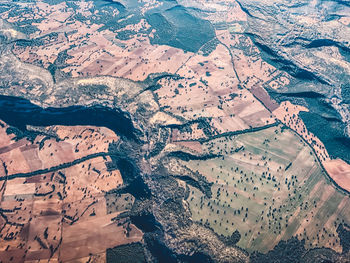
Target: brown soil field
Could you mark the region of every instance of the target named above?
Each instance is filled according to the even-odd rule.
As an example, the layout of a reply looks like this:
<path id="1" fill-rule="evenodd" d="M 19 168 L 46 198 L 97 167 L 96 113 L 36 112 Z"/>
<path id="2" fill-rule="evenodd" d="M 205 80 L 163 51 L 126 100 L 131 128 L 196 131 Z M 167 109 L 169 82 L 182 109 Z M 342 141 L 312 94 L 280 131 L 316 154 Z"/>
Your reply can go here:
<path id="1" fill-rule="evenodd" d="M 60 142 L 56 143 L 56 138 L 45 138 L 45 136 L 38 136 L 32 144 L 26 138 L 16 142 L 12 142 L 5 146 L 8 141 L 14 136 L 12 135 L 6 135 L 6 128 L 0 129 L 3 136 L 3 142 L 0 146 L 0 157 L 6 164 L 9 174 L 21 173 L 25 173 L 41 169 L 49 168 L 63 163 L 67 163 L 91 154 L 99 152 L 107 152 L 109 143 L 118 141 L 120 139 L 113 132 L 105 128 L 94 129 L 91 127 L 85 126 L 87 127 L 80 126 L 72 127 L 54 126 L 46 130 L 55 133 Z M 19 160 L 15 162 L 10 160 Z"/>
<path id="2" fill-rule="evenodd" d="M 350 165 L 340 159 L 336 159 L 332 160 L 328 160 L 323 163 L 324 166 L 328 173 L 337 184 L 342 188 L 350 192 Z"/>
<path id="3" fill-rule="evenodd" d="M 0 150 L 1 169 L 0 234 L 0 262 L 35 262 L 39 261 L 56 262 L 83 261 L 87 258 L 95 257 L 104 262 L 106 249 L 123 244 L 140 241 L 143 235 L 141 231 L 131 224 L 128 219 L 122 221 L 115 219 L 118 214 L 128 210 L 131 205 L 112 213 L 107 210 L 106 193 L 121 186 L 123 181 L 119 170 L 108 170 L 105 164 L 112 160 L 109 156 L 92 158 L 66 168 L 58 169 L 51 172 L 34 175 L 29 174 L 24 178 L 13 178 L 3 181 L 4 177 L 13 175 L 17 173 L 29 173 L 71 162 L 94 153 L 107 152 L 109 143 L 120 140 L 110 129 L 85 126 L 68 127 L 64 126 L 56 126 L 44 128 L 49 134 L 55 134 L 57 139 L 44 138 L 41 134 L 32 142 L 25 139 L 14 141 L 13 134 L 6 134 L 7 125 L 0 128 Z M 116 202 L 123 197 L 115 197 Z M 134 202 L 130 197 L 129 202 Z"/>
<path id="4" fill-rule="evenodd" d="M 102 217 L 98 217 L 93 219 L 87 220 L 71 225 L 64 226 L 62 238 L 62 244 L 60 248 L 60 258 L 64 261 L 72 260 L 72 259 L 85 257 L 89 255 L 89 253 L 95 254 L 105 250 L 110 247 L 115 247 L 115 246 L 133 242 L 140 241 L 142 236 L 142 232 L 132 225 L 128 226 L 132 229 L 127 231 L 125 225 L 118 226 L 118 222 L 113 222 L 113 218 L 119 213 L 113 213 Z"/>
<path id="5" fill-rule="evenodd" d="M 276 101 L 272 100 L 266 91 L 262 87 L 258 86 L 253 86 L 250 90 L 255 97 L 261 101 L 266 108 L 270 111 L 272 112 L 279 107 L 279 105 Z"/>

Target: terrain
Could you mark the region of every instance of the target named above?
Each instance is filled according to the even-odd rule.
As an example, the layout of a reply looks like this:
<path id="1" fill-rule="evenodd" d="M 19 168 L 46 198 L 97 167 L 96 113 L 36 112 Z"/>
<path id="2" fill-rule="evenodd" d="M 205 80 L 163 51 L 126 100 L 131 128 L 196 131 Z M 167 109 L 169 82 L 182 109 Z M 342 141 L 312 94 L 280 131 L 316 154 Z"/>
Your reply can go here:
<path id="1" fill-rule="evenodd" d="M 216 1 L 59 1 L 44 0 L 40 1 L 0 1 L 0 53 L 0 261 L 9 262 L 192 262 L 350 262 L 350 189 L 349 108 L 348 91 L 350 83 L 349 38 L 350 8 L 347 1 Z"/>

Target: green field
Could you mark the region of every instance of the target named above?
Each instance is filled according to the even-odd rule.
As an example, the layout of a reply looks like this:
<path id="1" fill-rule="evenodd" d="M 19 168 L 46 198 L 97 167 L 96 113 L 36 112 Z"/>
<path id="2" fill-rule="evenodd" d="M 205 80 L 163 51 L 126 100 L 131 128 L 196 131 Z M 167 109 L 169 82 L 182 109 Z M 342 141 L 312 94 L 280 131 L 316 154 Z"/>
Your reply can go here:
<path id="1" fill-rule="evenodd" d="M 217 158 L 205 160 L 177 161 L 183 166 L 206 177 L 208 181 L 213 183 L 212 188 L 212 198 L 208 198 L 197 188 L 188 185 L 190 192 L 188 200 L 193 220 L 208 226 L 218 233 L 226 236 L 230 235 L 237 229 L 241 235 L 241 239 L 237 245 L 249 251 L 256 250 L 265 252 L 273 248 L 281 239 L 286 240 L 296 235 L 301 239 L 305 239 L 308 247 L 321 246 L 330 247 L 341 252 L 341 248 L 335 227 L 343 220 L 350 223 L 350 203 L 349 198 L 337 190 L 327 179 L 310 148 L 302 140 L 289 130 L 281 127 L 274 127 L 257 132 L 247 133 L 242 135 L 219 138 L 203 143 L 203 148 L 206 153 L 221 155 Z"/>

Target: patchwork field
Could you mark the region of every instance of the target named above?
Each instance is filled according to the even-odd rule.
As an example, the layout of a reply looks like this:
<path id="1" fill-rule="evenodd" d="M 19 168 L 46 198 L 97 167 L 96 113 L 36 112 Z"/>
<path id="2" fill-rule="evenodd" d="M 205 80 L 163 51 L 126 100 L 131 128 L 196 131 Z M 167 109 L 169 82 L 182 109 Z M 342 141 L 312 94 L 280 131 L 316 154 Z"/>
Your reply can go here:
<path id="1" fill-rule="evenodd" d="M 9 7 L 1 13 L 0 18 L 4 20 L 2 30 L 18 41 L 14 42 L 11 50 L 20 61 L 46 68 L 55 81 L 70 77 L 113 76 L 139 81 L 147 80 L 153 74 L 168 74 L 177 78 L 163 78 L 156 82 L 160 85 L 154 92 L 162 111 L 169 113 L 182 120 L 194 120 L 204 117 L 212 135 L 258 127 L 275 122 L 276 118 L 294 130 L 310 143 L 321 161 L 329 161 L 330 157 L 325 147 L 324 142 L 308 131 L 302 120 L 298 115 L 299 110 L 309 110 L 304 107 L 297 110 L 287 103 L 279 104 L 271 99 L 267 91 L 277 92 L 299 89 L 300 84 L 288 70 L 281 70 L 276 63 L 270 63 L 265 58 L 266 54 L 254 41 L 250 36 L 242 33 L 248 32 L 250 18 L 238 2 L 232 1 L 212 2 L 194 1 L 195 7 L 206 11 L 205 19 L 200 19 L 184 8 L 171 8 L 173 4 L 153 1 L 140 2 L 138 7 L 132 11 L 122 9 L 116 5 L 108 5 L 103 1 L 84 1 L 49 3 L 43 1 L 23 3 Z M 175 140 L 207 138 L 202 128 L 195 129 L 194 134 L 175 134 Z M 333 57 L 341 60 L 341 54 L 332 49 Z M 343 121 L 348 113 L 342 109 Z M 314 106 L 304 101 L 302 105 Z M 306 56 L 300 54 L 298 61 Z M 187 32 L 192 26 L 194 32 Z M 209 21 L 213 24 L 213 28 L 208 25 Z M 315 84 L 307 83 L 307 87 Z"/>
<path id="2" fill-rule="evenodd" d="M 313 262 L 312 257 L 329 262 L 342 262 L 349 258 L 350 188 L 349 141 L 346 132 L 350 130 L 349 95 L 349 6 L 341 1 L 301 1 L 225 0 L 158 1 L 66 0 L 8 1 L 0 2 L 0 120 L 0 155 L 0 262 L 32 262 L 36 261 L 65 262 L 210 262 Z M 296 254 L 284 251 L 283 244 L 288 249 L 301 248 Z M 58 125 L 91 125 L 87 126 L 62 126 Z"/>
<path id="3" fill-rule="evenodd" d="M 29 25 L 34 26 L 39 30 L 29 36 L 33 38 L 40 38 L 40 45 L 15 45 L 13 52 L 24 62 L 42 65 L 54 72 L 59 70 L 74 77 L 103 75 L 123 77 L 135 80 L 144 80 L 151 73 L 165 72 L 174 73 L 189 57 L 191 53 L 185 53 L 180 49 L 164 45 L 151 45 L 150 40 L 155 33 L 145 19 L 135 18 L 136 20 L 127 21 L 118 9 L 106 6 L 102 12 L 97 11 L 93 14 L 94 6 L 92 1 L 69 3 L 62 2 L 53 5 L 40 1 L 34 5 L 30 3 L 23 3 L 20 8 L 21 12 L 17 13 L 18 9 L 3 13 L 1 17 L 13 23 L 20 23 L 23 16 L 34 21 Z M 114 29 L 106 28 L 105 24 L 117 23 L 121 26 L 113 25 Z M 104 20 L 92 19 L 91 15 L 98 15 Z M 35 12 L 37 8 L 41 12 Z M 34 11 L 35 15 L 30 17 Z M 116 38 L 117 34 L 122 36 Z"/>
<path id="4" fill-rule="evenodd" d="M 220 235 L 230 236 L 236 229 L 240 232 L 241 238 L 237 245 L 249 251 L 257 250 L 262 252 L 266 252 L 271 249 L 281 240 L 287 240 L 293 236 L 306 240 L 307 247 L 328 247 L 341 252 L 341 248 L 336 230 L 338 224 L 343 222 L 350 223 L 350 215 L 348 211 L 350 204 L 349 197 L 338 191 L 326 177 L 309 146 L 291 131 L 279 126 L 256 132 L 248 133 L 236 136 L 228 136 L 204 142 L 201 146 L 204 153 L 215 156 L 205 160 L 194 160 L 184 161 L 173 157 L 167 169 L 177 171 L 177 165 L 204 176 L 211 184 L 212 197 L 208 198 L 203 192 L 193 186 L 189 186 L 189 195 L 187 199 L 192 215 L 193 220 L 211 228 Z"/>
<path id="5" fill-rule="evenodd" d="M 134 200 L 133 196 L 126 194 L 117 194 L 112 191 L 123 185 L 123 180 L 118 169 L 111 170 L 107 168 L 108 163 L 112 161 L 108 155 L 97 155 L 102 153 L 107 154 L 109 143 L 116 142 L 120 139 L 110 130 L 103 128 L 76 126 L 72 127 L 58 126 L 49 127 L 41 130 L 42 134 L 36 137 L 34 141 L 25 138 L 15 141 L 14 134 L 9 132 L 7 124 L 1 123 L 0 132 L 0 167 L 1 200 L 0 205 L 0 262 L 20 262 L 36 260 L 44 260 L 52 262 L 68 262 L 72 260 L 87 260 L 94 258 L 104 261 L 106 257 L 106 249 L 121 245 L 141 241 L 143 233 L 132 224 L 128 218 L 121 220 L 116 218 L 120 213 L 130 210 Z"/>
<path id="6" fill-rule="evenodd" d="M 201 78 L 199 82 L 194 79 L 185 79 L 175 80 L 170 78 L 168 79 L 163 79 L 159 82 L 162 86 L 155 93 L 158 99 L 160 106 L 167 112 L 184 119 L 194 122 L 187 135 L 180 131 L 178 133 L 178 128 L 174 129 L 177 134 L 175 140 L 193 140 L 207 137 L 209 135 L 215 135 L 223 133 L 248 129 L 274 123 L 276 120 L 268 110 L 246 89 L 238 89 L 234 84 L 226 83 L 221 90 L 217 90 L 215 85 L 210 86 Z M 201 124 L 198 123 L 202 120 Z"/>

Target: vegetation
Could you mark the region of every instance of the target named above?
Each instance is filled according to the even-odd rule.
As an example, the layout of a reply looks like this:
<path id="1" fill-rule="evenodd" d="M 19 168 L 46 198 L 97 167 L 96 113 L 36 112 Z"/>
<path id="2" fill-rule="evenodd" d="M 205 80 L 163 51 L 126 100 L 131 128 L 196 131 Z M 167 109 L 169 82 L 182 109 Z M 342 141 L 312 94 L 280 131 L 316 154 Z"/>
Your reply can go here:
<path id="1" fill-rule="evenodd" d="M 302 258 L 306 251 L 305 246 L 305 240 L 300 241 L 296 238 L 292 238 L 287 241 L 280 241 L 277 246 L 266 254 L 257 253 L 253 253 L 251 257 L 251 262 L 253 263 L 274 262 L 278 263 L 283 262 L 294 263 L 301 262 Z"/>
<path id="2" fill-rule="evenodd" d="M 119 262 L 122 263 L 141 263 L 146 262 L 143 249 L 141 243 L 133 243 L 131 244 L 119 246 L 113 248 L 107 249 L 106 254 L 106 259 L 107 263 Z"/>
<path id="3" fill-rule="evenodd" d="M 339 234 L 340 240 L 340 244 L 342 245 L 343 251 L 342 251 L 344 254 L 349 252 L 350 250 L 350 226 L 346 224 L 340 224 L 337 229 L 337 233 Z"/>
<path id="4" fill-rule="evenodd" d="M 154 38 L 150 40 L 152 44 L 165 44 L 185 50 L 185 51 L 196 52 L 206 43 L 216 36 L 210 23 L 206 20 L 201 19 L 193 15 L 183 6 L 178 5 L 159 12 L 150 12 L 146 13 L 146 20 L 156 31 Z M 205 49 L 208 50 L 213 49 L 211 46 Z"/>

